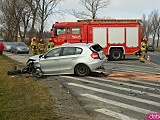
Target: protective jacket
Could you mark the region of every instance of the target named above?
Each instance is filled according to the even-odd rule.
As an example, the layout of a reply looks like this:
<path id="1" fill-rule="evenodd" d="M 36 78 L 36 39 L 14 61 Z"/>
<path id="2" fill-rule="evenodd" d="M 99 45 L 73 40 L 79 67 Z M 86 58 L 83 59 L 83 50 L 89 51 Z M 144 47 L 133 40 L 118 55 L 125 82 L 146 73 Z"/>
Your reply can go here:
<path id="1" fill-rule="evenodd" d="M 54 43 L 53 42 L 49 42 L 47 46 L 47 51 L 48 51 L 54 47 Z"/>

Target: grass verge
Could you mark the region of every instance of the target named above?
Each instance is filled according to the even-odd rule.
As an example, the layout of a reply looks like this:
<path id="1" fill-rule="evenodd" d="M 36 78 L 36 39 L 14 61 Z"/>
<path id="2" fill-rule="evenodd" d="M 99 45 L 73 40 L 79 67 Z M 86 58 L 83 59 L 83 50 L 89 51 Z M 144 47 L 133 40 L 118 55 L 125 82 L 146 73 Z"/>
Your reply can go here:
<path id="1" fill-rule="evenodd" d="M 27 78 L 15 76 L 9 76 L 7 75 L 7 71 L 11 70 L 14 66 L 20 64 L 16 62 L 3 55 L 4 56 L 0 56 L 0 63 L 1 61 L 0 70 L 0 120 L 57 120 L 58 118 L 56 114 L 55 113 L 55 108 L 54 103 L 52 99 L 52 95 L 49 92 L 47 88 L 42 82 L 37 80 L 36 78 Z"/>
<path id="2" fill-rule="evenodd" d="M 160 52 L 160 47 L 156 48 L 158 47 L 154 47 L 155 51 Z"/>

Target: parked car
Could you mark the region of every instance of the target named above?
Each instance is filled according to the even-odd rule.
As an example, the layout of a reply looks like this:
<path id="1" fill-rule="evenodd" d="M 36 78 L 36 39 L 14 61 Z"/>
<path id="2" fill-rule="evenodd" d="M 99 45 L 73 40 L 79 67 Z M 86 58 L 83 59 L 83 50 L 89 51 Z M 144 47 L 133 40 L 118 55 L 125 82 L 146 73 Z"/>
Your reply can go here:
<path id="1" fill-rule="evenodd" d="M 81 76 L 85 76 L 89 74 L 91 72 L 100 72 L 104 71 L 103 66 L 103 64 L 107 61 L 107 57 L 104 55 L 102 47 L 98 44 L 88 43 L 89 44 L 83 43 L 77 43 L 73 44 L 66 44 L 59 46 L 54 47 L 54 48 L 47 52 L 43 55 L 36 55 L 29 58 L 28 63 L 27 61 L 28 66 L 31 66 L 31 63 L 34 67 L 34 70 L 30 70 L 33 72 L 38 76 L 47 75 L 69 74 L 75 74 Z"/>
<path id="2" fill-rule="evenodd" d="M 16 43 L 14 42 L 3 42 L 4 46 L 4 51 L 9 52 L 11 52 L 11 47 Z"/>
<path id="3" fill-rule="evenodd" d="M 0 39 L 0 42 L 4 42 L 4 40 L 2 39 Z"/>
<path id="4" fill-rule="evenodd" d="M 29 49 L 27 45 L 23 42 L 15 42 L 14 45 L 11 46 L 11 52 L 14 53 L 18 54 L 19 53 L 23 53 L 28 54 L 29 53 Z"/>
<path id="5" fill-rule="evenodd" d="M 154 46 L 152 45 L 148 45 L 147 47 L 147 51 L 155 52 L 154 51 Z"/>

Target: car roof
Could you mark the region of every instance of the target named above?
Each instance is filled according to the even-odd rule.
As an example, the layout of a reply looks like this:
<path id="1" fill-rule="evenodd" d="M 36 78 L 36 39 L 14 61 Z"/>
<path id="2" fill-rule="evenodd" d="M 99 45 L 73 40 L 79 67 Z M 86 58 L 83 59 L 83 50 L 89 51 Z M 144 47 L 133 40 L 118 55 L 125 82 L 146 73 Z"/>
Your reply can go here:
<path id="1" fill-rule="evenodd" d="M 15 42 L 15 44 L 26 44 L 23 42 Z"/>
<path id="2" fill-rule="evenodd" d="M 63 47 L 81 47 L 85 46 L 89 47 L 97 44 L 93 43 L 71 43 L 73 44 L 69 43 L 62 44 Z"/>

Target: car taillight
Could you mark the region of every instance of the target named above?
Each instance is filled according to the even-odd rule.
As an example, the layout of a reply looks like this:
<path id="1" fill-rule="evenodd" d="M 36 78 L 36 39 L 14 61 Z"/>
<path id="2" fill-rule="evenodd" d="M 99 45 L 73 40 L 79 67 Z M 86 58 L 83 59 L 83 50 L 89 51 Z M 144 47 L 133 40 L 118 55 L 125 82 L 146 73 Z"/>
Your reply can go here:
<path id="1" fill-rule="evenodd" d="M 99 57 L 98 53 L 93 52 L 91 55 L 92 58 L 95 59 L 99 59 Z"/>

